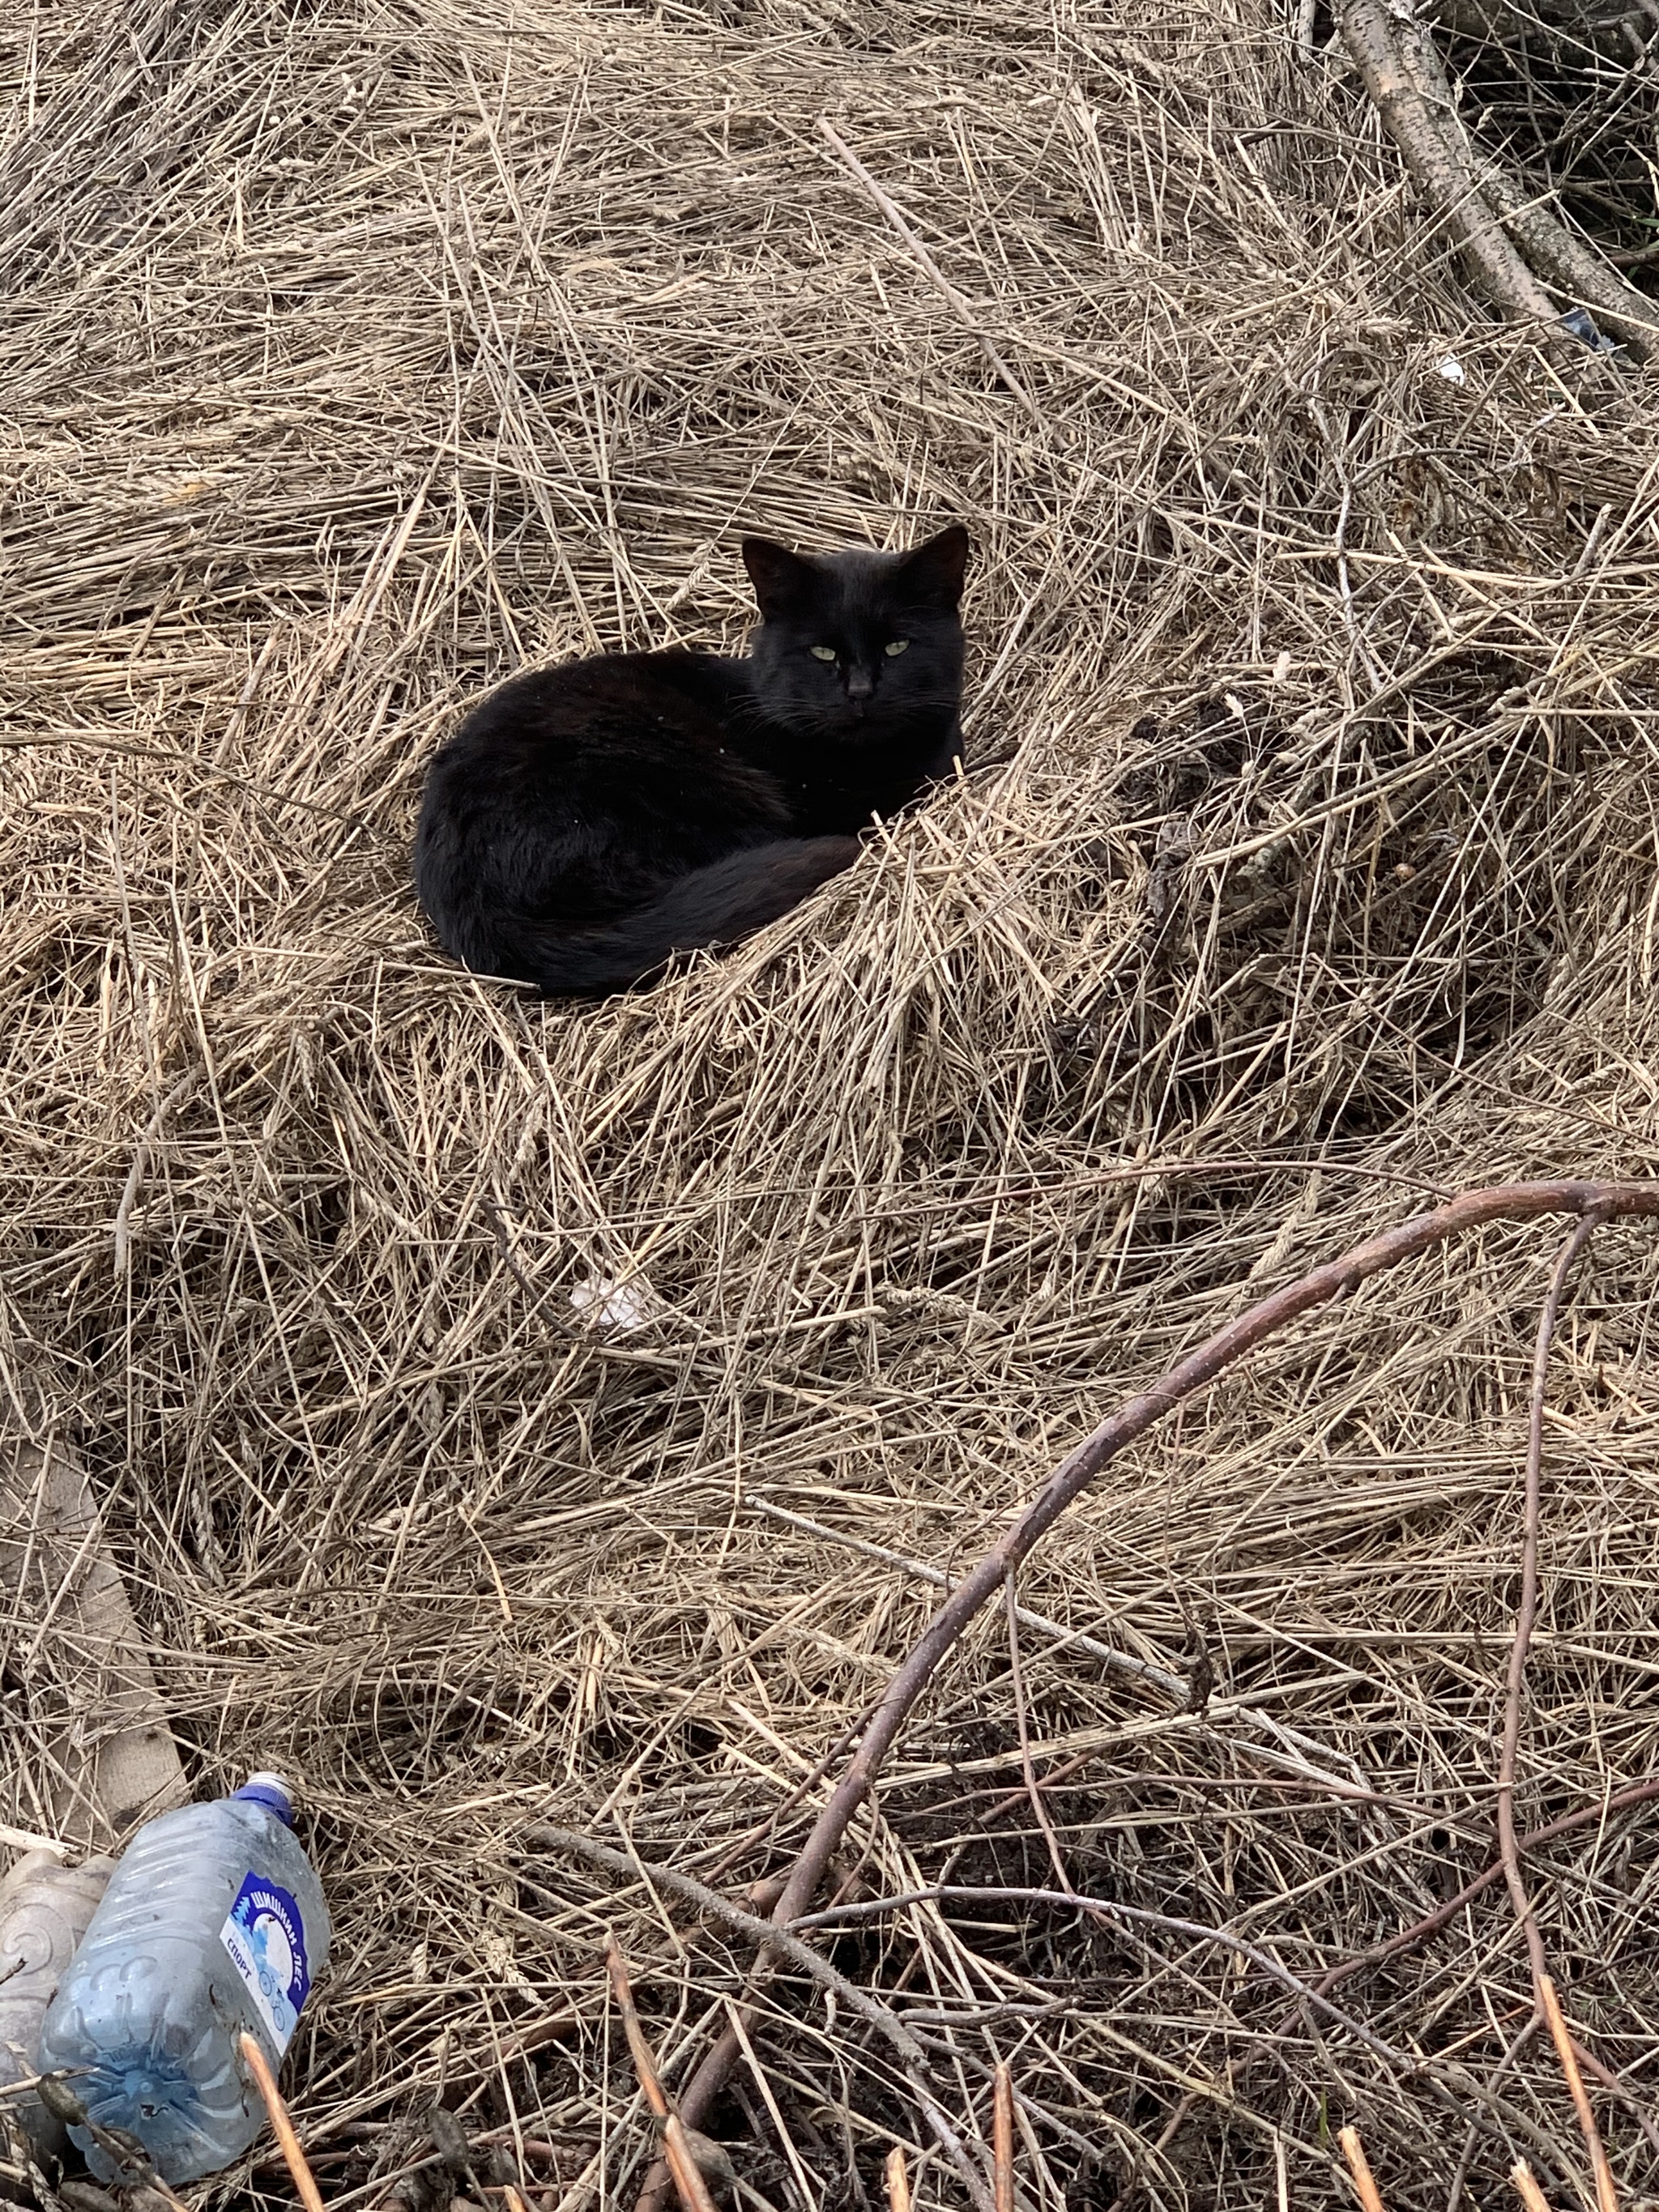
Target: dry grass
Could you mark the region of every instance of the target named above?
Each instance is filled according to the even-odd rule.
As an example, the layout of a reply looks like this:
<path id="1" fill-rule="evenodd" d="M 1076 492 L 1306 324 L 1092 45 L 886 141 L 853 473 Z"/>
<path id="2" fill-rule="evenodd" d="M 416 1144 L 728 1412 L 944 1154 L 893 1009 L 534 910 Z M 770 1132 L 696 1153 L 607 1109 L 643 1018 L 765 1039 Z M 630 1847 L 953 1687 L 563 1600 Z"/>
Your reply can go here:
<path id="1" fill-rule="evenodd" d="M 1476 314 L 1424 237 L 1362 106 L 1264 5 L 839 0 L 607 9 L 572 0 L 133 0 L 125 12 L 63 0 L 9 21 L 3 167 L 3 1208 L 9 1364 L 36 1374 L 99 1474 L 199 1786 L 277 1762 L 301 1781 L 337 1918 L 337 1960 L 286 2078 L 331 2203 L 378 2205 L 440 2094 L 551 2212 L 626 2206 L 654 2147 L 606 1998 L 604 1932 L 617 1928 L 670 2087 L 705 2049 L 752 1955 L 744 1936 L 523 1838 L 542 1819 L 673 1866 L 734 1898 L 787 1857 L 819 1797 L 815 1773 L 926 1619 L 929 1585 L 845 1538 L 949 1571 L 974 1555 L 1079 1432 L 1257 1287 L 1447 1188 L 1523 1172 L 1650 1173 L 1656 1158 L 1654 507 L 1643 386 L 1587 360 L 1577 386 Z M 1024 1577 L 1023 1602 L 1176 1678 L 1206 1649 L 1224 1704 L 1208 1718 L 1087 1647 L 1022 1633 L 1023 1721 L 1077 1886 L 1232 1934 L 1304 1978 L 1369 1948 L 1489 1863 L 1532 1335 L 1554 1240 L 1516 1230 L 1407 1268 L 1277 1345 L 1115 1467 Z M 763 940 L 637 997 L 578 1010 L 530 1003 L 449 967 L 414 912 L 404 856 L 424 762 L 459 702 L 526 657 L 741 633 L 738 529 L 885 541 L 956 515 L 974 528 L 972 774 Z M 1500 1884 L 1427 1945 L 1342 1985 L 1352 2033 L 1222 1947 L 1017 1905 L 919 1905 L 839 1940 L 834 1961 L 938 2043 L 936 2090 L 963 2136 L 988 2142 L 994 2061 L 1013 2063 L 1022 2202 L 1049 2209 L 1348 2203 L 1335 2130 L 1355 2120 L 1392 2211 L 1503 2204 L 1520 2153 L 1559 2208 L 1586 2199 L 1571 2108 L 1528 2003 L 1525 1950 Z M 1653 1771 L 1659 1500 L 1651 1238 L 1604 1231 L 1565 1310 L 1550 1400 L 1540 1619 L 1521 1747 L 1519 1826 L 1588 1808 Z M 843 2212 L 905 2143 L 920 2208 L 962 2202 L 866 2021 L 786 1978 L 713 2130 L 779 2212 Z M 986 1618 L 909 1735 L 859 1840 L 867 1890 L 1053 1881 L 1026 1795 L 1005 1621 Z M 1530 1862 L 1547 1948 L 1580 2039 L 1645 2100 L 1659 2045 L 1650 1813 L 1585 1825 Z M 8 1647 L 9 1820 L 41 1818 L 36 1726 L 63 1646 L 31 1593 Z M 825 112 L 910 222 L 1032 404 L 1027 408 L 815 128 Z M 1639 2195 L 1652 2164 L 1631 2112 L 1595 2089 L 1616 2173 Z M 645 1325 L 608 1334 L 573 1291 L 630 1285 Z M 239 2203 L 283 2194 L 270 2166 L 231 2178 Z"/>

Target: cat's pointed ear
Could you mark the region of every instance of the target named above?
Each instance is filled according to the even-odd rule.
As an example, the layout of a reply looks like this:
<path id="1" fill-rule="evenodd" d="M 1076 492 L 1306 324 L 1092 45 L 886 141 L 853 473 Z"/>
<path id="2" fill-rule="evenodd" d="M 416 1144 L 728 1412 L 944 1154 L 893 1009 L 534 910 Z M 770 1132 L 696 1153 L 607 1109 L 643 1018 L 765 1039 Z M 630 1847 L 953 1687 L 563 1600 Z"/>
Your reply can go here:
<path id="1" fill-rule="evenodd" d="M 743 538 L 740 549 L 763 617 L 769 620 L 793 611 L 817 587 L 818 579 L 809 562 L 775 541 L 756 536 Z"/>
<path id="2" fill-rule="evenodd" d="M 902 556 L 895 580 L 902 596 L 914 605 L 955 608 L 960 599 L 971 543 L 966 528 L 955 524 Z"/>

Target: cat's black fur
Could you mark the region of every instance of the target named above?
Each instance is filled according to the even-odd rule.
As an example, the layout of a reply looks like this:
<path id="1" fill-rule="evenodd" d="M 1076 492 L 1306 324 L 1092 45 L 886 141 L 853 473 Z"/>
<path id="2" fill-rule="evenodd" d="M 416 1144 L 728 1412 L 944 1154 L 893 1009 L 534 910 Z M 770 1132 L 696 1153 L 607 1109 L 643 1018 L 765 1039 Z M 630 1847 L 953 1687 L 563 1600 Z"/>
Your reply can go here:
<path id="1" fill-rule="evenodd" d="M 605 993 L 637 982 L 676 953 L 735 940 L 785 913 L 851 861 L 872 815 L 891 817 L 950 769 L 962 745 L 958 716 L 963 644 L 957 608 L 969 544 L 957 526 L 903 555 L 859 550 L 805 557 L 760 538 L 742 544 L 763 619 L 745 659 L 678 650 L 593 658 L 516 677 L 484 698 L 433 760 L 414 854 L 418 896 L 444 946 L 472 969 L 531 982 L 545 994 Z"/>

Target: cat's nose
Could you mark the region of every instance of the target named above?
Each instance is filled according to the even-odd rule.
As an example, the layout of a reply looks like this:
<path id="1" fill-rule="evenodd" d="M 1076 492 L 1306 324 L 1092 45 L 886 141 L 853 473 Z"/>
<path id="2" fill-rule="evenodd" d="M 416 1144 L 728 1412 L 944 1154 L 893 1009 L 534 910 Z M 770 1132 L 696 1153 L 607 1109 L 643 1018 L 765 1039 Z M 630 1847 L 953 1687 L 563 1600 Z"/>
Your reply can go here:
<path id="1" fill-rule="evenodd" d="M 866 671 L 855 667 L 848 671 L 847 689 L 848 698 L 858 702 L 866 701 L 872 697 L 874 687 L 872 678 Z"/>

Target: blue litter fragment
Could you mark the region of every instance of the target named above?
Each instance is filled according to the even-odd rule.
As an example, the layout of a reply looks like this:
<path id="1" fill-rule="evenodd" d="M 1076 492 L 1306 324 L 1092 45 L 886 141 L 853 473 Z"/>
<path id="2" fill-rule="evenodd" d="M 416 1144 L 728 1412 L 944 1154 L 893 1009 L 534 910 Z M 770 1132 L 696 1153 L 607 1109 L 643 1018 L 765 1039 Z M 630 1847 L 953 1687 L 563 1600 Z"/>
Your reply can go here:
<path id="1" fill-rule="evenodd" d="M 1601 331 L 1586 311 L 1581 307 L 1574 307 L 1565 311 L 1561 317 L 1562 325 L 1577 339 L 1593 350 L 1604 355 L 1612 355 L 1621 351 L 1619 343 Z"/>

